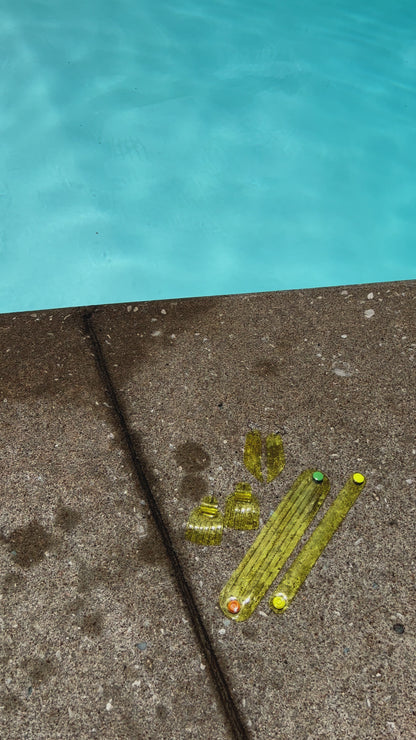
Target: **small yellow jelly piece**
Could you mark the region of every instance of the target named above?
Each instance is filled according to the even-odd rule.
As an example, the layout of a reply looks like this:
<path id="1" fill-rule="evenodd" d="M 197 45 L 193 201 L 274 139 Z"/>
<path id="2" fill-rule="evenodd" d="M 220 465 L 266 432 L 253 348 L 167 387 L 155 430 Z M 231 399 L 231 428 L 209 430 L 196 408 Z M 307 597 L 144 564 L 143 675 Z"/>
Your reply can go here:
<path id="1" fill-rule="evenodd" d="M 272 482 L 282 471 L 285 465 L 285 458 L 282 439 L 280 435 L 276 434 L 269 434 L 266 439 L 267 478 L 267 483 Z"/>
<path id="2" fill-rule="evenodd" d="M 262 442 L 260 432 L 257 430 L 253 430 L 246 435 L 243 461 L 246 468 L 255 477 L 261 482 L 263 481 L 263 477 L 261 467 L 261 462 Z"/>

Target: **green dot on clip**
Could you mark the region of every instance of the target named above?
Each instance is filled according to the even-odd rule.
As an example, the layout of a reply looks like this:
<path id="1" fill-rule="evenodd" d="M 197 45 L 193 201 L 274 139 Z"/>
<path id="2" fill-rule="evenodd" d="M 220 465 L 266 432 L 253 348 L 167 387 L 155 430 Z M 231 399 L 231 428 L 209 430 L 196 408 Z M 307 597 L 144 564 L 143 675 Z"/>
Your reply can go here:
<path id="1" fill-rule="evenodd" d="M 324 475 L 323 473 L 319 471 L 315 471 L 312 476 L 313 480 L 318 483 L 321 483 L 324 479 Z"/>

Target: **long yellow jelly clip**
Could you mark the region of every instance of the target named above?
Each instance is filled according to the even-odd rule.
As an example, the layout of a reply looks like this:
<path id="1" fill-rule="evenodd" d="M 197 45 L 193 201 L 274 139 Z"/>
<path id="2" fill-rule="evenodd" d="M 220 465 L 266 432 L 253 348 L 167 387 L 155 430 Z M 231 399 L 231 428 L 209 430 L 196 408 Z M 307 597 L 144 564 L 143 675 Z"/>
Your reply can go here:
<path id="1" fill-rule="evenodd" d="M 288 607 L 333 535 L 358 497 L 365 485 L 365 477 L 358 472 L 351 476 L 326 513 L 280 582 L 270 599 L 270 607 L 276 613 L 283 613 Z"/>
<path id="2" fill-rule="evenodd" d="M 319 471 L 307 470 L 300 475 L 263 528 L 221 592 L 219 601 L 221 609 L 228 618 L 238 621 L 244 621 L 251 615 L 267 591 L 314 517 L 329 491 L 330 486 L 328 478 Z"/>

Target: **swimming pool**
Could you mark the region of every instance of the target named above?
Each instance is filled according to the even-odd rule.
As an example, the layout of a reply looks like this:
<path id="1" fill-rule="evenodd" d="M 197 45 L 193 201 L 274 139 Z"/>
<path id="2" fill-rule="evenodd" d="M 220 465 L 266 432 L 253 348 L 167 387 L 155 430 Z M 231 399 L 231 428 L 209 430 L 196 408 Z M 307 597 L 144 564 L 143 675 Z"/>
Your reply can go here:
<path id="1" fill-rule="evenodd" d="M 112 302 L 258 291 L 416 278 L 415 136 L 416 130 L 416 7 L 414 0 L 378 1 L 364 9 L 358 0 L 292 0 L 289 4 L 280 0 L 156 0 L 80 1 L 23 0 L 0 11 L 0 312 Z"/>

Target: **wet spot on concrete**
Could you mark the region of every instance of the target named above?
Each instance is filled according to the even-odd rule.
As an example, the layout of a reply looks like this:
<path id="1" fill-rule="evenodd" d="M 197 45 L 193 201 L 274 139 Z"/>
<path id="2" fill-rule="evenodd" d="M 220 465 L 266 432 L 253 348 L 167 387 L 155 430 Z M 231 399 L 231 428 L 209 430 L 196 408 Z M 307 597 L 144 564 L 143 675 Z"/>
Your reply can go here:
<path id="1" fill-rule="evenodd" d="M 93 613 L 84 615 L 81 626 L 81 631 L 90 637 L 95 637 L 99 635 L 102 631 L 103 627 L 103 618 L 101 612 L 97 612 Z"/>
<path id="2" fill-rule="evenodd" d="M 25 667 L 28 673 L 32 686 L 38 686 L 48 681 L 56 672 L 56 667 L 50 659 L 32 658 L 25 661 Z"/>
<path id="3" fill-rule="evenodd" d="M 137 539 L 133 544 L 128 547 L 118 544 L 109 550 L 97 553 L 96 558 L 99 564 L 92 567 L 81 561 L 79 565 L 78 576 L 78 593 L 84 593 L 89 592 L 100 584 L 113 588 L 118 588 L 121 581 L 135 574 L 145 565 L 151 565 L 166 564 L 165 552 L 158 536 L 152 533 L 152 536 Z"/>
<path id="4" fill-rule="evenodd" d="M 4 577 L 2 584 L 2 592 L 4 596 L 8 596 L 13 594 L 18 593 L 23 586 L 25 582 L 25 580 L 22 574 L 12 571 Z"/>
<path id="5" fill-rule="evenodd" d="M 178 447 L 175 454 L 175 458 L 178 465 L 181 466 L 186 473 L 197 473 L 209 467 L 210 461 L 210 456 L 200 444 L 188 441 Z"/>
<path id="6" fill-rule="evenodd" d="M 156 708 L 156 714 L 157 718 L 163 721 L 167 721 L 166 720 L 169 715 L 169 711 L 168 709 L 165 705 L 161 704 L 158 704 Z"/>
<path id="7" fill-rule="evenodd" d="M 0 693 L 0 709 L 6 713 L 20 712 L 23 708 L 23 704 L 19 697 L 11 692 Z"/>
<path id="8" fill-rule="evenodd" d="M 136 549 L 139 566 L 145 565 L 165 565 L 167 557 L 162 543 L 158 534 L 138 541 Z"/>
<path id="9" fill-rule="evenodd" d="M 4 538 L 7 543 L 14 563 L 24 568 L 29 568 L 42 560 L 47 550 L 52 549 L 55 543 L 54 539 L 46 529 L 35 520 L 33 520 L 25 527 L 20 527 L 14 530 L 8 538 Z"/>
<path id="10" fill-rule="evenodd" d="M 11 659 L 13 654 L 11 648 L 7 646 L 4 646 L 0 654 L 0 665 L 7 665 Z"/>
<path id="11" fill-rule="evenodd" d="M 208 485 L 206 481 L 199 476 L 193 475 L 187 475 L 181 480 L 180 493 L 181 498 L 185 498 L 192 501 L 199 502 L 204 497 L 208 495 Z"/>
<path id="12" fill-rule="evenodd" d="M 145 446 L 143 445 L 140 434 L 136 431 L 132 431 L 131 437 L 136 455 L 137 455 L 137 459 L 147 482 L 151 490 L 153 490 L 157 488 L 159 484 L 159 479 L 154 473 L 152 466 L 148 464 Z M 141 498 L 143 494 L 140 490 L 140 495 L 136 498 Z M 135 460 L 135 465 L 137 464 Z"/>
<path id="13" fill-rule="evenodd" d="M 55 517 L 55 525 L 58 526 L 66 532 L 72 531 L 79 523 L 82 517 L 78 511 L 69 507 L 63 505 L 59 505 Z"/>
<path id="14" fill-rule="evenodd" d="M 247 639 L 256 640 L 258 636 L 258 633 L 256 629 L 253 625 L 248 624 L 244 624 L 242 627 L 242 631 L 245 638 Z"/>
<path id="15" fill-rule="evenodd" d="M 90 591 L 99 581 L 96 575 L 96 569 L 89 568 L 85 563 L 81 562 L 79 567 L 78 576 L 78 591 L 82 593 Z"/>
<path id="16" fill-rule="evenodd" d="M 263 378 L 273 377 L 277 377 L 281 371 L 281 369 L 278 362 L 266 360 L 264 360 L 256 363 L 254 367 L 254 372 Z"/>
<path id="17" fill-rule="evenodd" d="M 270 681 L 272 685 L 275 690 L 279 690 L 283 688 L 285 683 L 285 679 L 284 674 L 283 672 L 276 671 L 271 678 Z"/>
<path id="18" fill-rule="evenodd" d="M 68 606 L 68 613 L 71 614 L 75 614 L 81 610 L 84 606 L 84 600 L 80 597 L 76 597 Z"/>

